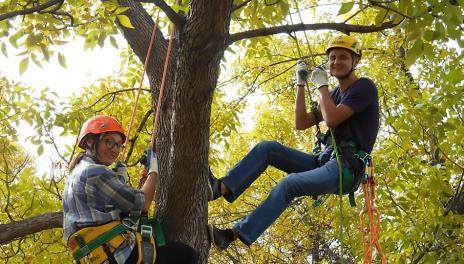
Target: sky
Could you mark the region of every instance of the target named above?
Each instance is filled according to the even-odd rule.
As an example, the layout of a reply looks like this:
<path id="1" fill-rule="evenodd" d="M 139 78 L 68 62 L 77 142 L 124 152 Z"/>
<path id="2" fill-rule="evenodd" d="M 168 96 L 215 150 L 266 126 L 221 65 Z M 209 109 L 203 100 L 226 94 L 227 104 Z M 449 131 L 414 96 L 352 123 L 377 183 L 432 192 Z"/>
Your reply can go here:
<path id="1" fill-rule="evenodd" d="M 4 76 L 11 80 L 22 83 L 26 86 L 38 90 L 48 87 L 51 91 L 55 91 L 64 101 L 74 93 L 82 92 L 82 88 L 91 84 L 100 78 L 107 76 L 118 70 L 120 63 L 119 50 L 109 45 L 89 51 L 83 52 L 84 42 L 82 39 L 76 39 L 60 47 L 60 52 L 66 56 L 66 68 L 60 66 L 56 57 L 53 57 L 49 63 L 43 61 L 42 68 L 38 67 L 34 63 L 30 62 L 27 70 L 21 76 L 19 73 L 19 64 L 23 57 L 16 56 L 10 51 L 9 57 L 0 56 L 0 76 Z M 44 153 L 42 156 L 37 158 L 37 147 L 24 140 L 34 132 L 25 122 L 19 126 L 20 143 L 30 155 L 36 157 L 36 167 L 40 175 L 50 172 L 51 161 L 56 161 L 58 156 L 52 146 L 45 146 Z M 57 137 L 58 148 L 63 152 L 65 144 L 69 144 L 69 140 L 74 140 L 70 138 Z M 121 39 L 117 42 L 120 48 L 127 44 Z M 59 133 L 55 131 L 55 136 Z"/>

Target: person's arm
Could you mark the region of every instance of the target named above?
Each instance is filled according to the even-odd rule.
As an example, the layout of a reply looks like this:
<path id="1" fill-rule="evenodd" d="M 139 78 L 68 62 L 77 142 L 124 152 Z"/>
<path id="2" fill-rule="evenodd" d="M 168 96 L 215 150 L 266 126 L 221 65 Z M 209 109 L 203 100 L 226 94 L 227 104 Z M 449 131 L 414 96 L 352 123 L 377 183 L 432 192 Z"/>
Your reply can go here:
<path id="1" fill-rule="evenodd" d="M 318 112 L 307 112 L 305 98 L 305 92 L 304 90 L 305 86 L 299 85 L 297 85 L 297 92 L 295 104 L 295 120 L 294 118 L 295 128 L 298 130 L 303 130 L 313 126 L 316 125 L 318 120 L 320 120 L 321 119 L 316 119 L 316 115 L 320 115 L 319 114 Z"/>
<path id="2" fill-rule="evenodd" d="M 154 198 L 157 183 L 158 173 L 158 164 L 156 156 L 153 150 L 154 149 L 150 147 L 147 152 L 148 155 L 147 160 L 148 164 L 147 165 L 148 175 L 146 180 L 144 184 L 141 189 L 143 191 L 145 200 L 142 209 L 142 213 L 148 212 L 149 209 Z"/>
<path id="3" fill-rule="evenodd" d="M 315 116 L 319 113 L 308 113 L 306 107 L 305 97 L 305 93 L 304 89 L 306 85 L 309 71 L 308 72 L 307 66 L 304 60 L 299 60 L 296 65 L 295 71 L 296 85 L 297 91 L 295 105 L 295 110 L 294 125 L 297 130 L 303 130 L 308 128 L 316 124 L 318 120 Z"/>
<path id="4" fill-rule="evenodd" d="M 150 173 L 149 173 L 145 182 L 141 189 L 143 191 L 144 195 L 144 203 L 142 209 L 142 213 L 144 213 L 148 212 L 152 202 L 154 199 L 154 195 L 155 193 L 158 174 L 154 172 Z"/>
<path id="5" fill-rule="evenodd" d="M 328 79 L 327 72 L 321 67 L 315 67 L 312 72 L 311 79 L 318 89 L 319 93 L 319 102 L 323 120 L 324 120 L 329 128 L 334 128 L 336 127 L 348 118 L 354 113 L 352 109 L 347 106 L 342 104 L 336 105 L 332 99 L 328 89 Z"/>
<path id="6" fill-rule="evenodd" d="M 328 85 L 324 85 L 319 88 L 319 100 L 322 116 L 324 120 L 329 128 L 334 128 L 341 124 L 344 121 L 350 117 L 354 113 L 351 108 L 343 104 L 335 105 L 331 97 L 328 89 Z"/>

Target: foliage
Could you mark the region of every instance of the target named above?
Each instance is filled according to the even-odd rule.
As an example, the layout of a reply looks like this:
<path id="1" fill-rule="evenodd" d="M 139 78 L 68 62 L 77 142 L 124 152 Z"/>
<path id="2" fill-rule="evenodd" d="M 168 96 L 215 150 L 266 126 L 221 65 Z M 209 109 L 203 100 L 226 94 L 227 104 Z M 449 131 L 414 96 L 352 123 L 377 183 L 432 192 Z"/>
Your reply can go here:
<path id="1" fill-rule="evenodd" d="M 343 23 L 368 25 L 386 22 L 400 23 L 396 28 L 378 33 L 356 34 L 363 44 L 365 53 L 357 74 L 373 79 L 379 88 L 382 126 L 374 153 L 377 177 L 377 206 L 382 215 L 380 241 L 390 263 L 453 263 L 464 259 L 462 225 L 464 217 L 448 209 L 449 201 L 459 190 L 464 169 L 463 122 L 464 81 L 463 76 L 463 0 L 389 1 L 250 1 L 232 14 L 231 33 L 300 22 L 297 5 L 306 23 Z M 128 126 L 142 67 L 132 50 L 121 48 L 122 65 L 120 71 L 84 88 L 81 94 L 66 99 L 45 89 L 40 91 L 0 76 L 0 207 L 0 224 L 60 209 L 60 197 L 66 165 L 76 152 L 74 141 L 69 141 L 60 161 L 52 166 L 52 174 L 40 177 L 34 168 L 33 159 L 20 145 L 17 127 L 24 121 L 37 133 L 26 140 L 37 146 L 37 155 L 43 155 L 45 145 L 54 145 L 57 131 L 60 137 L 76 136 L 83 121 L 97 114 L 111 114 Z M 292 87 L 293 65 L 303 55 L 310 64 L 325 64 L 324 45 L 335 32 L 316 33 L 307 32 L 309 46 L 302 32 L 247 39 L 236 43 L 227 50 L 232 53 L 223 62 L 222 85 L 217 86 L 212 108 L 210 130 L 210 164 L 216 176 L 222 176 L 256 144 L 262 140 L 274 140 L 303 151 L 311 151 L 315 130 L 297 131 L 292 127 L 294 94 Z M 84 50 L 107 45 L 117 46 L 114 35 L 119 34 L 115 22 L 129 28 L 133 26 L 126 14 L 127 9 L 118 5 L 116 1 L 91 1 L 73 0 L 64 2 L 57 12 L 34 13 L 12 19 L 0 20 L 1 53 L 5 56 L 16 56 L 22 59 L 18 66 L 21 73 L 27 71 L 30 64 L 56 63 L 66 68 L 66 55 L 60 52 L 61 45 L 78 37 L 85 38 Z M 302 263 L 310 260 L 313 251 L 329 263 L 337 250 L 339 218 L 336 208 L 338 199 L 330 197 L 320 208 L 312 208 L 310 198 L 297 199 L 250 249 L 237 242 L 226 252 L 211 251 L 210 263 Z M 0 259 L 14 263 L 68 262 L 70 258 L 61 238 L 61 230 L 51 230 L 1 246 Z M 234 203 L 228 204 L 222 199 L 210 204 L 209 222 L 227 227 L 254 209 L 285 174 L 270 168 Z M 343 245 L 344 257 L 360 263 L 362 255 L 358 214 L 361 206 L 361 195 L 357 194 L 358 208 L 350 208 L 345 198 L 343 223 L 345 230 Z M 139 136 L 128 163 L 134 165 L 151 138 L 152 113 L 138 134 L 134 132 L 152 106 L 151 97 L 143 90 L 136 114 L 132 136 Z M 7 0 L 0 3 L 0 15 L 32 6 L 36 1 L 27 2 Z M 253 126 L 243 120 L 249 106 L 253 107 Z M 138 175 L 138 166 L 131 166 L 129 175 Z M 163 16 L 162 31 L 167 29 L 169 22 Z M 188 5 L 173 7 L 188 12 Z M 235 7 L 248 1 L 234 1 Z M 132 176 L 132 184 L 136 186 L 137 176 Z"/>
<path id="2" fill-rule="evenodd" d="M 427 263 L 436 261 L 453 262 L 462 258 L 462 215 L 450 213 L 445 216 L 447 204 L 458 188 L 463 170 L 461 132 L 463 91 L 462 56 L 460 50 L 438 41 L 432 42 L 423 56 L 419 57 L 410 71 L 406 66 L 405 59 L 398 52 L 407 41 L 407 35 L 401 29 L 386 33 L 356 35 L 364 45 L 365 52 L 358 74 L 372 78 L 378 86 L 381 103 L 382 125 L 374 154 L 378 181 L 377 205 L 382 215 L 380 241 L 390 263 L 418 262 Z M 310 151 L 314 132 L 308 133 L 296 132 L 292 129 L 293 109 L 293 92 L 291 88 L 292 68 L 298 58 L 295 42 L 288 42 L 288 38 L 272 38 L 272 47 L 269 41 L 258 43 L 248 49 L 244 56 L 239 56 L 234 67 L 234 75 L 242 85 L 242 97 L 259 90 L 261 102 L 257 104 L 254 115 L 256 123 L 251 131 L 246 134 L 244 125 L 231 137 L 225 160 L 213 170 L 219 176 L 224 175 L 231 166 L 237 162 L 259 141 L 272 139 L 301 150 Z M 337 199 L 331 198 L 319 209 L 312 209 L 310 199 L 296 201 L 249 250 L 238 243 L 226 255 L 231 262 L 247 263 L 254 262 L 301 263 L 306 261 L 312 249 L 315 238 L 322 237 L 320 246 L 321 254 L 325 247 L 337 252 L 339 216 Z M 232 205 L 222 200 L 214 203 L 210 215 L 211 222 L 227 227 L 256 207 L 268 194 L 270 190 L 285 174 L 269 168 L 252 186 L 247 192 Z M 358 262 L 362 260 L 362 246 L 358 215 L 363 197 L 357 195 L 358 208 L 350 208 L 345 198 L 344 211 L 344 256 Z M 324 47 L 317 44 L 326 42 L 329 37 L 321 35 L 311 39 L 312 53 L 307 52 L 304 38 L 299 40 L 304 57 L 323 53 Z M 214 252 L 211 256 L 212 263 L 223 263 L 224 253 Z M 322 56 L 314 58 L 316 62 L 325 61 Z M 331 259 L 325 254 L 324 259 Z"/>

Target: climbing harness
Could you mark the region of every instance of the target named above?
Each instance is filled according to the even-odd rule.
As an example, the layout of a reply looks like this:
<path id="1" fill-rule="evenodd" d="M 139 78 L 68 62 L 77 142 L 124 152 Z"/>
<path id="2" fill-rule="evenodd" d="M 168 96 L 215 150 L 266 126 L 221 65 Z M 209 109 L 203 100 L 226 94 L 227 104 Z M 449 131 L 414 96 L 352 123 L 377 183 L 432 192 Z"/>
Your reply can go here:
<path id="1" fill-rule="evenodd" d="M 68 240 L 68 245 L 72 252 L 74 260 L 78 263 L 86 263 L 99 264 L 108 260 L 112 263 L 115 263 L 114 252 L 126 241 L 131 240 L 131 233 L 135 236 L 138 255 L 138 259 L 137 263 L 154 263 L 156 258 L 156 246 L 165 246 L 165 238 L 160 225 L 155 219 L 149 219 L 146 215 L 139 218 L 131 217 L 124 218 L 122 221 L 112 221 L 106 224 L 98 226 L 94 226 L 83 228 L 71 235 Z"/>
<path id="2" fill-rule="evenodd" d="M 387 263 L 386 258 L 383 252 L 380 244 L 378 240 L 378 236 L 380 227 L 380 214 L 375 205 L 375 185 L 376 185 L 373 174 L 374 172 L 374 166 L 371 158 L 368 154 L 366 157 L 361 159 L 364 161 L 364 171 L 361 183 L 365 202 L 364 207 L 359 216 L 360 218 L 363 247 L 364 256 L 363 254 L 363 263 L 368 264 L 372 263 L 372 259 L 373 247 L 375 246 L 381 258 L 382 264 Z M 367 214 L 368 223 L 369 227 L 366 229 L 364 221 L 366 214 Z M 366 238 L 366 231 L 368 231 L 368 238 Z"/>

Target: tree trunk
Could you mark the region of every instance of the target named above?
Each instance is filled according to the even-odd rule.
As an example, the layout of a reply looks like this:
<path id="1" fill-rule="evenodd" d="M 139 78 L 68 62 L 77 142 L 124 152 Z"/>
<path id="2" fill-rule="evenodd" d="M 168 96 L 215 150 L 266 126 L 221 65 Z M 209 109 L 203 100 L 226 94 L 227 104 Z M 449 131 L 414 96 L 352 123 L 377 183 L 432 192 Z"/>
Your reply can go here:
<path id="1" fill-rule="evenodd" d="M 150 83 L 154 103 L 162 103 L 156 147 L 160 162 L 160 178 L 158 182 L 156 200 L 156 216 L 160 220 L 168 239 L 182 241 L 194 247 L 200 254 L 200 262 L 206 262 L 210 244 L 206 227 L 208 214 L 207 199 L 207 186 L 210 114 L 213 93 L 217 83 L 219 64 L 224 52 L 228 35 L 232 1 L 201 1 L 192 1 L 185 25 L 181 28 L 176 28 L 175 43 L 170 57 L 168 79 L 162 102 L 158 102 L 159 87 L 161 82 L 162 71 L 167 48 L 167 43 L 158 29 L 147 73 Z M 132 7 L 127 14 L 136 29 L 123 28 L 125 38 L 143 63 L 146 57 L 153 20 L 138 2 L 125 0 L 121 4 Z"/>

